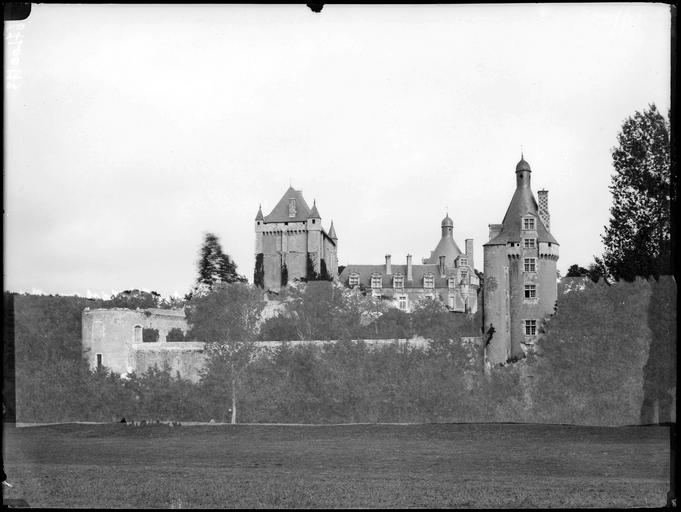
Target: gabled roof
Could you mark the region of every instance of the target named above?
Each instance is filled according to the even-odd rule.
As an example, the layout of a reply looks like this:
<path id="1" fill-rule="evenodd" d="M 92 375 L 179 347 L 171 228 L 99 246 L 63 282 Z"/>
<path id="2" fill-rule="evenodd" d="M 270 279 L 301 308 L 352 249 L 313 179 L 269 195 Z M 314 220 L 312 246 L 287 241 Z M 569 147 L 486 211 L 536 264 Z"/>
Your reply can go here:
<path id="1" fill-rule="evenodd" d="M 538 215 L 538 204 L 529 186 L 518 186 L 513 196 L 506 213 L 502 222 L 502 228 L 499 234 L 495 238 L 483 245 L 504 245 L 509 242 L 520 242 L 522 235 L 522 217 L 529 214 L 535 216 L 537 229 L 537 238 L 538 242 L 548 242 L 558 244 L 554 237 L 549 233 Z"/>
<path id="2" fill-rule="evenodd" d="M 304 199 L 301 191 L 293 189 L 293 186 L 288 189 L 274 208 L 264 219 L 265 222 L 306 222 L 311 212 L 311 211 Z M 296 213 L 294 217 L 289 217 L 289 200 L 292 198 L 296 200 Z"/>
<path id="3" fill-rule="evenodd" d="M 462 252 L 457 245 L 453 238 L 448 235 L 444 235 L 441 239 L 435 249 L 431 251 L 431 255 L 425 260 L 425 264 L 439 264 L 439 256 L 444 255 L 445 257 L 445 264 L 451 266 L 453 262 Z"/>

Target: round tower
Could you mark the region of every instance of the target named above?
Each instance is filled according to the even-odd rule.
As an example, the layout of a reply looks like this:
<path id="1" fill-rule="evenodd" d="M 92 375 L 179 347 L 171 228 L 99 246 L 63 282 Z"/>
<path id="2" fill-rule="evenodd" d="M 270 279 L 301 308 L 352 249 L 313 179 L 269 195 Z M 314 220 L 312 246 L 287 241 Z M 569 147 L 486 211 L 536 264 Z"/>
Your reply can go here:
<path id="1" fill-rule="evenodd" d="M 445 218 L 442 220 L 441 225 L 442 237 L 449 236 L 449 237 L 453 237 L 453 221 L 447 214 Z"/>

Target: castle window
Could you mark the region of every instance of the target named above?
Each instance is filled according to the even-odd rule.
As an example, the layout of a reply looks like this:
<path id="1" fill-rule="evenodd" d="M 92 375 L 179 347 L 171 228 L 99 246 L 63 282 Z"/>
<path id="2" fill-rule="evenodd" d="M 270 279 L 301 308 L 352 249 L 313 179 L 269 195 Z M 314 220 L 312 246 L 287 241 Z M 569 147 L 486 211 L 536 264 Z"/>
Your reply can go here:
<path id="1" fill-rule="evenodd" d="M 134 329 L 133 336 L 133 342 L 136 343 L 142 343 L 142 326 L 140 325 L 135 325 L 133 329 Z"/>
<path id="2" fill-rule="evenodd" d="M 97 366 L 97 370 L 101 370 L 103 366 L 103 357 L 101 353 L 97 353 L 99 354 L 96 354 Z"/>
<path id="3" fill-rule="evenodd" d="M 461 279 L 462 281 L 466 281 L 468 276 L 468 272 L 466 270 L 462 270 L 460 274 L 461 275 Z"/>
<path id="4" fill-rule="evenodd" d="M 290 198 L 289 201 L 289 217 L 291 218 L 295 217 L 296 213 L 296 202 L 295 198 Z"/>
<path id="5" fill-rule="evenodd" d="M 408 300 L 406 295 L 400 295 L 398 298 L 398 306 L 400 310 L 406 311 L 407 309 L 408 304 Z"/>
<path id="6" fill-rule="evenodd" d="M 378 288 L 378 289 L 382 288 L 382 277 L 380 274 L 376 274 L 371 276 L 371 285 L 372 289 Z"/>
<path id="7" fill-rule="evenodd" d="M 348 283 L 350 287 L 353 287 L 359 285 L 359 274 L 357 273 L 351 273 L 349 277 L 349 281 Z"/>
<path id="8" fill-rule="evenodd" d="M 257 223 L 258 226 L 262 224 L 261 223 L 259 220 Z"/>
<path id="9" fill-rule="evenodd" d="M 448 298 L 448 307 L 452 309 L 454 308 L 455 304 L 455 299 L 453 295 L 450 295 Z"/>
<path id="10" fill-rule="evenodd" d="M 315 219 L 312 219 L 312 224 L 315 224 Z"/>
<path id="11" fill-rule="evenodd" d="M 451 288 L 455 288 L 456 286 L 456 279 L 451 277 L 449 278 L 448 279 L 448 287 Z"/>
<path id="12" fill-rule="evenodd" d="M 533 218 L 524 218 L 523 221 L 523 229 L 526 230 L 534 230 L 535 228 L 535 219 Z"/>
<path id="13" fill-rule="evenodd" d="M 527 272 L 536 272 L 536 259 L 534 258 L 524 258 L 524 271 Z"/>
<path id="14" fill-rule="evenodd" d="M 532 284 L 525 284 L 524 287 L 524 298 L 527 299 L 535 299 L 536 297 L 536 285 Z"/>
<path id="15" fill-rule="evenodd" d="M 459 266 L 466 266 L 468 265 L 467 258 L 460 258 L 459 261 Z"/>
<path id="16" fill-rule="evenodd" d="M 395 275 L 393 278 L 393 287 L 397 289 L 403 288 L 404 286 L 404 279 L 403 275 L 399 274 L 401 275 Z"/>
<path id="17" fill-rule="evenodd" d="M 535 336 L 536 334 L 536 320 L 524 320 L 524 329 L 525 335 L 530 336 Z"/>
<path id="18" fill-rule="evenodd" d="M 524 241 L 524 248 L 535 248 L 536 246 L 536 239 L 532 238 L 525 238 Z"/>
<path id="19" fill-rule="evenodd" d="M 434 275 L 432 274 L 425 274 L 423 278 L 424 284 L 424 288 L 434 288 Z"/>

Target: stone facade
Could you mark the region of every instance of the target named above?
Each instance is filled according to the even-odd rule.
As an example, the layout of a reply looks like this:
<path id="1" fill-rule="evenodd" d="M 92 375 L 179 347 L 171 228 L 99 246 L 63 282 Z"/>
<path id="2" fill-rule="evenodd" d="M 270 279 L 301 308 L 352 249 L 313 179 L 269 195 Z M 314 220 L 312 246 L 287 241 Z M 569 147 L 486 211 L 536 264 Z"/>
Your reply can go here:
<path id="1" fill-rule="evenodd" d="M 484 313 L 484 331 L 491 335 L 487 349 L 487 359 L 490 365 L 502 363 L 524 356 L 536 342 L 542 322 L 549 315 L 553 314 L 557 297 L 557 281 L 556 262 L 559 256 L 559 245 L 549 231 L 548 192 L 544 190 L 539 192 L 540 203 L 536 201 L 530 186 L 531 168 L 523 158 L 516 166 L 516 190 L 501 224 L 490 224 L 490 239 L 484 246 L 484 285 L 483 289 Z"/>
<path id="2" fill-rule="evenodd" d="M 315 202 L 311 210 L 304 199 L 301 192 L 290 187 L 268 216 L 264 216 L 260 207 L 255 219 L 255 232 L 256 236 L 255 247 L 256 267 L 254 283 L 269 291 L 279 292 L 281 288 L 296 279 L 308 277 L 308 260 L 314 272 L 321 275 L 325 271 L 331 279 L 338 279 L 338 262 L 337 251 L 338 241 L 332 221 L 328 233 L 322 228 L 322 221 Z"/>
<path id="3" fill-rule="evenodd" d="M 465 252 L 460 250 L 453 238 L 453 220 L 447 215 L 441 224 L 441 239 L 428 258 L 424 258 L 421 264 L 413 265 L 411 255 L 406 255 L 406 265 L 396 265 L 392 263 L 391 255 L 385 255 L 385 265 L 361 265 L 353 264 L 346 266 L 340 276 L 341 283 L 349 287 L 365 290 L 375 296 L 389 299 L 392 305 L 405 311 L 411 311 L 418 300 L 426 297 L 443 302 L 451 311 L 476 313 L 478 304 L 479 279 L 474 269 L 473 239 L 466 239 Z"/>
<path id="4" fill-rule="evenodd" d="M 82 343 L 85 357 L 92 369 L 100 365 L 122 374 L 138 370 L 135 352 L 153 350 L 172 350 L 179 345 L 184 345 L 184 342 L 167 342 L 167 335 L 171 329 L 178 328 L 187 333 L 187 326 L 184 311 L 163 309 L 133 310 L 121 308 L 107 309 L 86 309 L 82 312 Z M 159 334 L 157 343 L 143 343 L 143 329 L 157 329 Z"/>

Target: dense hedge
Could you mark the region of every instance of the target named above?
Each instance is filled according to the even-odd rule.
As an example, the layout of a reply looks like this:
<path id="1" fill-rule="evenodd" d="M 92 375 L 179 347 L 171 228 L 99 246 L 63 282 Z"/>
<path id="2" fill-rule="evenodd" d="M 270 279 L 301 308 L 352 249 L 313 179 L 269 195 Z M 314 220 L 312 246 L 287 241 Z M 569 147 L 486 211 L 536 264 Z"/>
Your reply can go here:
<path id="1" fill-rule="evenodd" d="M 448 341 L 435 310 L 424 311 L 414 318 L 394 311 L 362 329 L 372 329 L 382 337 L 406 337 L 415 328 L 435 339 L 429 351 L 396 345 L 370 349 L 362 343 L 348 341 L 322 346 L 281 346 L 251 363 L 240 391 L 239 422 L 284 422 L 529 421 L 599 425 L 618 425 L 669 421 L 675 412 L 676 345 L 676 288 L 672 278 L 662 278 L 659 282 L 638 280 L 632 283 L 596 284 L 586 280 L 570 290 L 561 285 L 556 313 L 547 324 L 536 354 L 516 364 L 494 369 L 487 376 L 458 341 Z M 16 383 L 19 421 L 109 420 L 123 416 L 140 419 L 227 420 L 229 388 L 209 371 L 197 385 L 178 378 L 167 369 L 155 369 L 123 380 L 105 370 L 90 372 L 80 357 L 80 317 L 82 308 L 93 303 L 80 298 L 15 296 Z M 449 316 L 453 322 L 464 322 L 464 316 Z M 288 325 L 291 340 L 298 334 Z"/>

